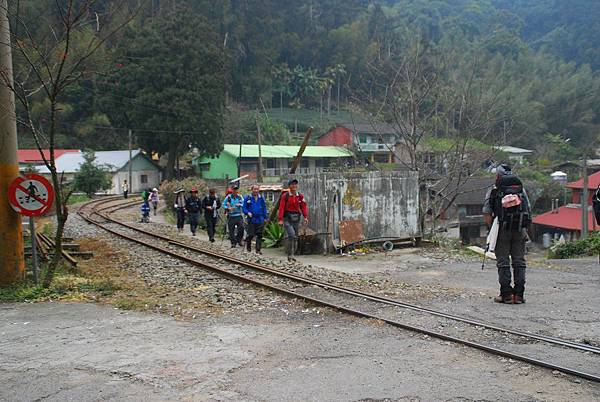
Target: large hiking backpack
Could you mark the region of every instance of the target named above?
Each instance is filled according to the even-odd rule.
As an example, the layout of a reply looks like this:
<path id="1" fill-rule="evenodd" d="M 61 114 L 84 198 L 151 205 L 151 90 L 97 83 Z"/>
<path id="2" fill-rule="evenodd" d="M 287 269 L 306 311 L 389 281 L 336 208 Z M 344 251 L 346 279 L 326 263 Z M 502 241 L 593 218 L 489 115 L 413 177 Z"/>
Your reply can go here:
<path id="1" fill-rule="evenodd" d="M 595 218 L 598 225 L 600 225 L 600 185 L 599 185 L 595 193 L 595 195 L 593 199 L 593 209 Z"/>
<path id="2" fill-rule="evenodd" d="M 525 194 L 522 181 L 515 174 L 507 174 L 500 177 L 496 183 L 494 202 L 494 211 L 502 228 L 520 230 L 529 226 L 531 222 L 530 212 L 528 207 L 527 198 Z"/>

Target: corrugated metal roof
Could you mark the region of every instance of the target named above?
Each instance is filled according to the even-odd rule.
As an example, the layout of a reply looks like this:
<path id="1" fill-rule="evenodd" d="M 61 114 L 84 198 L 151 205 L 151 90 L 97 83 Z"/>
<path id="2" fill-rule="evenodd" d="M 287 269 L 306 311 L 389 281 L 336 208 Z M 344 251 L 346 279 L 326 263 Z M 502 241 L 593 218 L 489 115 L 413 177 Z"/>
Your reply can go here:
<path id="1" fill-rule="evenodd" d="M 18 163 L 43 163 L 43 158 L 38 149 L 20 149 L 17 151 L 18 155 Z M 55 159 L 66 153 L 79 152 L 81 151 L 77 149 L 55 149 L 54 151 Z M 48 149 L 42 150 L 44 158 L 49 159 L 50 153 Z"/>
<path id="2" fill-rule="evenodd" d="M 600 184 L 600 171 L 595 173 L 588 176 L 588 190 L 596 190 Z M 583 178 L 580 179 L 574 182 L 568 184 L 567 187 L 574 189 L 583 189 Z"/>
<path id="3" fill-rule="evenodd" d="M 307 146 L 302 157 L 325 158 L 352 157 L 352 152 L 346 148 L 333 146 Z M 261 148 L 262 158 L 294 158 L 297 154 L 301 146 L 271 145 L 263 145 Z M 251 158 L 259 158 L 258 145 L 252 144 L 244 144 L 242 147 L 242 157 Z M 235 157 L 239 156 L 239 144 L 224 144 L 224 151 Z"/>
<path id="4" fill-rule="evenodd" d="M 531 154 L 534 152 L 531 150 L 525 149 L 517 147 L 509 146 L 494 146 L 493 148 L 501 151 L 504 152 L 512 154 L 521 154 L 525 155 L 527 154 Z"/>
<path id="5" fill-rule="evenodd" d="M 129 159 L 129 150 L 118 150 L 116 151 L 99 151 L 95 152 L 96 159 L 94 163 L 99 166 L 107 166 L 110 172 L 115 172 L 126 165 Z M 84 153 L 65 153 L 56 159 L 57 172 L 62 173 L 76 173 L 79 169 L 80 165 L 84 163 Z M 37 167 L 36 168 L 39 173 L 48 174 L 49 170 L 45 166 Z M 132 150 L 132 158 L 136 157 L 141 151 L 139 150 Z"/>
<path id="6" fill-rule="evenodd" d="M 566 206 L 559 207 L 557 211 L 550 211 L 538 216 L 533 219 L 534 224 L 560 228 L 568 230 L 574 230 L 581 231 L 582 227 L 582 210 L 580 205 L 574 204 L 570 204 Z M 589 231 L 596 231 L 600 230 L 600 227 L 595 225 L 595 218 L 591 209 L 588 214 Z"/>

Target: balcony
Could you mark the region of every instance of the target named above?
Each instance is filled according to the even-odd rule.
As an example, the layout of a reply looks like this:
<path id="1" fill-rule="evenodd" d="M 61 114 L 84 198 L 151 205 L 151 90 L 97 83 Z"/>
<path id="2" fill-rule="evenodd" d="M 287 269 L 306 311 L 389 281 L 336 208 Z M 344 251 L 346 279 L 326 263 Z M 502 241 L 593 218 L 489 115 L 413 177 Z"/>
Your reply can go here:
<path id="1" fill-rule="evenodd" d="M 374 143 L 359 143 L 359 148 L 364 152 L 387 152 L 391 149 L 393 150 L 395 145 L 392 143 L 388 144 Z"/>

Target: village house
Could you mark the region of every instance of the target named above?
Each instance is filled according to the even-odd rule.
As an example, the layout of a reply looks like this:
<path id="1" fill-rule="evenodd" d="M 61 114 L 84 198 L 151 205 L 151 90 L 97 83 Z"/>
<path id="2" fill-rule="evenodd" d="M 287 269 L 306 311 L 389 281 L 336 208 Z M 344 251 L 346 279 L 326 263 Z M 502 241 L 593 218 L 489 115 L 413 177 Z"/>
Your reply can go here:
<path id="1" fill-rule="evenodd" d="M 371 163 L 394 163 L 394 150 L 397 138 L 395 131 L 391 125 L 384 123 L 339 123 L 327 132 L 320 136 L 317 141 L 318 145 L 323 146 L 346 146 L 352 149 L 359 154 L 366 155 Z"/>
<path id="2" fill-rule="evenodd" d="M 523 165 L 526 161 L 529 156 L 533 155 L 534 151 L 527 149 L 511 146 L 504 145 L 506 146 L 494 146 L 493 148 L 503 153 L 507 154 L 508 159 L 512 164 L 517 165 Z"/>
<path id="3" fill-rule="evenodd" d="M 249 179 L 256 180 L 258 169 L 259 147 L 253 144 L 245 144 L 241 146 L 237 144 L 225 144 L 222 152 L 215 157 L 203 156 L 197 157 L 193 162 L 198 173 L 205 179 L 230 179 L 238 177 L 238 162 L 240 170 L 240 176 L 248 175 Z M 311 174 L 320 172 L 333 165 L 351 163 L 354 154 L 346 148 L 335 146 L 307 146 L 304 151 L 300 166 L 296 172 L 300 174 Z M 299 150 L 300 146 L 274 145 L 262 145 L 261 151 L 264 182 L 278 182 L 281 176 L 287 174 Z"/>
<path id="4" fill-rule="evenodd" d="M 569 184 L 566 186 L 572 190 L 572 202 L 564 206 L 559 207 L 533 218 L 533 222 L 536 226 L 536 238 L 544 234 L 549 234 L 553 237 L 563 235 L 567 241 L 578 239 L 580 236 L 582 228 L 582 208 L 581 204 L 583 189 L 583 178 Z M 588 230 L 591 232 L 596 231 L 600 231 L 600 227 L 596 225 L 592 208 L 593 195 L 600 184 L 600 172 L 596 172 L 588 176 Z"/>
<path id="5" fill-rule="evenodd" d="M 98 166 L 105 167 L 111 179 L 111 187 L 106 191 L 111 194 L 122 194 L 122 185 L 129 176 L 129 150 L 117 150 L 115 151 L 99 151 L 95 152 L 95 159 L 94 163 Z M 132 151 L 132 181 L 130 185 L 131 192 L 138 192 L 144 189 L 158 187 L 161 181 L 161 169 L 144 153 L 140 149 Z M 80 166 L 85 162 L 83 153 L 78 152 L 74 153 L 64 153 L 56 159 L 57 173 L 64 174 L 65 180 L 72 181 L 75 175 L 79 170 Z M 39 174 L 49 177 L 50 173 L 48 169 L 44 166 L 37 166 L 36 169 Z"/>

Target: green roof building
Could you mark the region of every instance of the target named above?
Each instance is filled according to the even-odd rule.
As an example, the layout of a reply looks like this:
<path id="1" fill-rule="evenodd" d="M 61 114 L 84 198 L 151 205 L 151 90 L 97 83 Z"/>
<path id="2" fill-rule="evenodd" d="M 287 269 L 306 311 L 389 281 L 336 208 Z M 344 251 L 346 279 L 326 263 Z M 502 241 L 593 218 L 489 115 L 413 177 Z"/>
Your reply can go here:
<path id="1" fill-rule="evenodd" d="M 194 159 L 196 170 L 204 179 L 230 179 L 238 177 L 238 159 L 240 155 L 240 144 L 225 144 L 222 152 L 216 157 L 201 156 Z M 303 154 L 301 165 L 297 172 L 303 174 L 315 173 L 337 162 L 342 163 L 349 161 L 355 155 L 345 147 L 331 146 L 307 146 Z M 263 177 L 265 182 L 277 182 L 281 176 L 289 172 L 292 163 L 299 150 L 300 146 L 277 145 L 262 145 L 261 150 L 263 162 Z M 241 161 L 240 165 L 241 175 L 248 175 L 250 179 L 256 179 L 257 175 L 259 151 L 258 145 L 250 144 L 244 144 L 241 148 Z"/>

